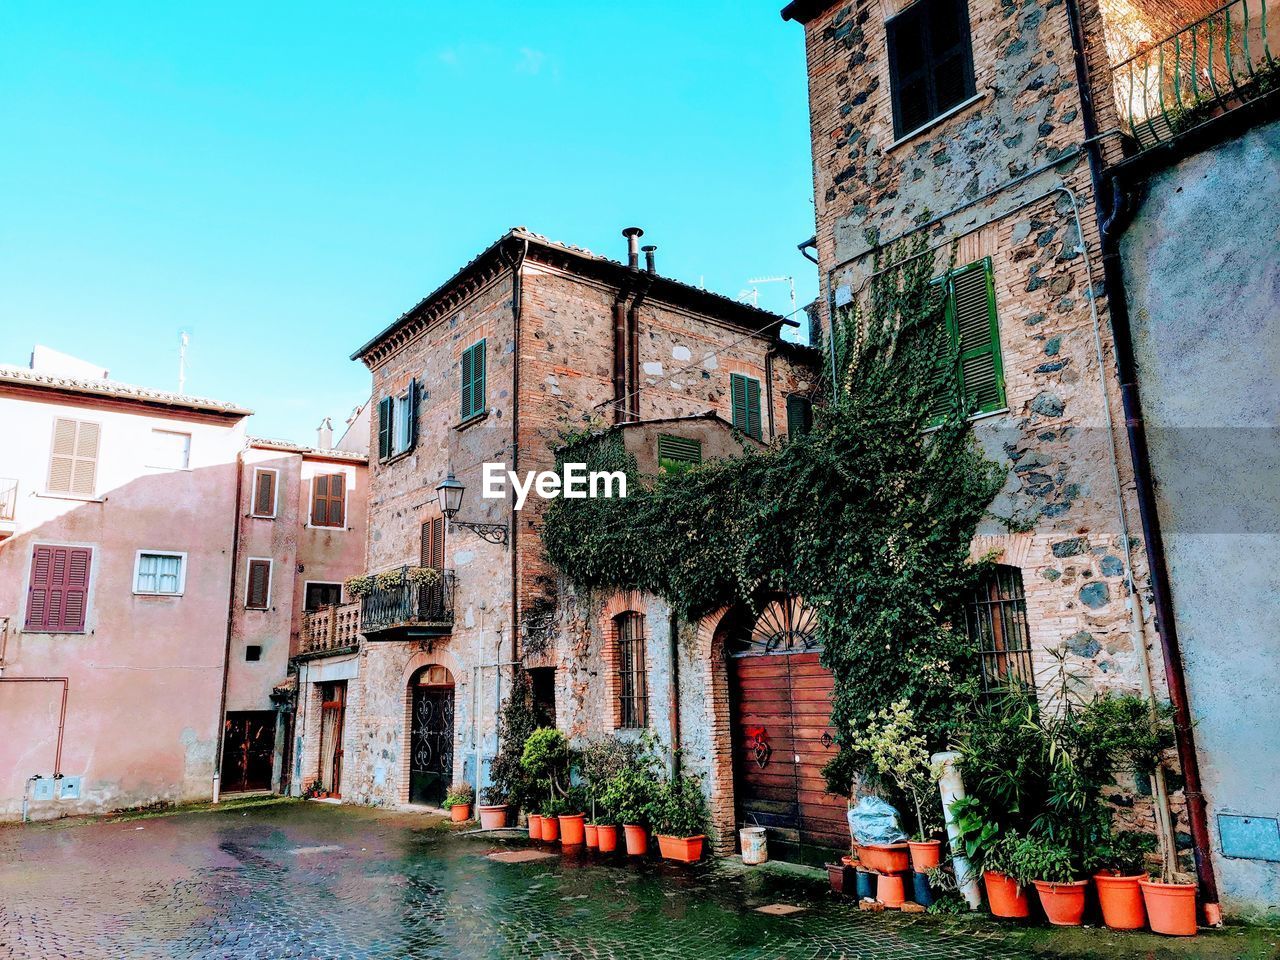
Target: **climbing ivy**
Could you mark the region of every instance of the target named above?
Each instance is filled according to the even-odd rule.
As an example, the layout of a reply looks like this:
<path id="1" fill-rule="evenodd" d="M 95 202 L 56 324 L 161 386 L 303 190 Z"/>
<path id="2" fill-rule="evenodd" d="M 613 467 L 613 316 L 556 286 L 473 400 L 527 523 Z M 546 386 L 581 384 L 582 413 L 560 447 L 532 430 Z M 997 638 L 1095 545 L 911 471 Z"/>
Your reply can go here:
<path id="1" fill-rule="evenodd" d="M 598 469 L 625 470 L 630 494 L 626 499 L 557 499 L 547 511 L 542 539 L 549 558 L 581 588 L 634 588 L 662 596 L 685 618 L 696 618 L 730 602 L 756 610 L 771 591 L 801 595 L 816 612 L 824 665 L 835 675 L 833 721 L 839 752 L 826 771 L 831 789 L 847 794 L 855 776 L 867 773 L 867 757 L 854 745 L 869 716 L 905 697 L 930 747 L 941 746 L 976 697 L 977 657 L 964 628 L 962 601 L 981 571 L 969 558 L 972 534 L 1003 481 L 1003 473 L 983 456 L 972 436 L 964 408 L 940 372 L 956 363 L 939 318 L 942 290 L 932 256 L 921 243 L 899 252 L 898 264 L 875 279 L 864 304 L 839 312 L 834 321 L 834 384 L 828 383 L 811 432 L 762 451 L 745 447 L 741 457 L 712 462 L 676 475 L 641 478 L 616 433 L 577 436 L 562 456 Z M 940 427 L 928 429 L 941 408 L 947 411 Z"/>

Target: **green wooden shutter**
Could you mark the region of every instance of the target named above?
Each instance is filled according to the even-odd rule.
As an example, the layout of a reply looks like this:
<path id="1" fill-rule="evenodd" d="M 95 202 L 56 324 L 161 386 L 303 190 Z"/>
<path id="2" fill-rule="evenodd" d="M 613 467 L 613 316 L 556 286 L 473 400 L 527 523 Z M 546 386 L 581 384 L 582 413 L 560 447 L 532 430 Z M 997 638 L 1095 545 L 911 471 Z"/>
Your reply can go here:
<path id="1" fill-rule="evenodd" d="M 999 345 L 999 334 L 990 259 L 985 259 L 953 273 L 949 282 L 949 330 L 959 355 L 959 384 L 969 413 L 985 413 L 1005 407 L 1004 383 Z"/>
<path id="2" fill-rule="evenodd" d="M 379 401 L 378 410 L 378 447 L 380 459 L 387 459 L 391 456 L 392 437 L 393 400 L 388 396 Z"/>
<path id="3" fill-rule="evenodd" d="M 787 432 L 790 437 L 799 436 L 810 432 L 812 424 L 812 405 L 810 399 L 800 395 L 794 394 L 787 397 L 786 411 L 787 415 Z"/>
<path id="4" fill-rule="evenodd" d="M 927 426 L 934 427 L 943 423 L 952 412 L 958 398 L 957 384 L 958 374 L 954 359 L 954 342 L 950 316 L 950 298 L 948 293 L 933 322 L 943 331 L 938 340 L 938 354 L 932 376 L 932 382 L 935 392 L 929 411 Z M 940 278 L 937 283 L 945 282 Z"/>
<path id="5" fill-rule="evenodd" d="M 462 358 L 461 383 L 461 414 L 463 419 L 467 419 L 486 410 L 486 390 L 485 386 L 486 372 L 486 341 L 482 340 L 464 351 Z"/>
<path id="6" fill-rule="evenodd" d="M 733 425 L 756 439 L 762 437 L 760 399 L 760 383 L 756 379 L 738 374 L 731 374 L 731 408 Z"/>
<path id="7" fill-rule="evenodd" d="M 700 464 L 702 460 L 700 441 L 669 435 L 659 435 L 657 446 L 659 468 L 662 473 L 678 473 Z"/>
<path id="8" fill-rule="evenodd" d="M 752 378 L 746 378 L 747 392 L 747 428 L 746 432 L 756 439 L 760 439 L 762 435 L 761 408 L 760 403 L 760 382 Z"/>
<path id="9" fill-rule="evenodd" d="M 415 447 L 418 436 L 418 427 L 420 403 L 422 388 L 419 382 L 415 379 L 410 382 L 408 397 L 407 449 L 411 450 Z"/>
<path id="10" fill-rule="evenodd" d="M 461 419 L 467 419 L 472 415 L 471 402 L 471 386 L 473 378 L 473 355 L 472 348 L 467 348 L 463 353 L 461 360 Z"/>

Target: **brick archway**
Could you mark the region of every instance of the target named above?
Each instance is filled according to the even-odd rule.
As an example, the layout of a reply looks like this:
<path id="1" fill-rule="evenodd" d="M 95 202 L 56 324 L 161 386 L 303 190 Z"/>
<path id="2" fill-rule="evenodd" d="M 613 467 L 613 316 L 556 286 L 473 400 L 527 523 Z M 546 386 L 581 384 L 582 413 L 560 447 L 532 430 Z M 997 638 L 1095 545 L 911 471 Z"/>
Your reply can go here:
<path id="1" fill-rule="evenodd" d="M 724 648 L 724 621 L 734 608 L 726 605 L 701 618 L 696 629 L 698 660 L 707 665 L 709 682 L 705 721 L 709 729 L 712 748 L 710 762 L 711 771 L 708 800 L 715 838 L 714 847 L 718 854 L 731 854 L 736 848 L 736 803 L 734 783 L 733 746 L 729 684 Z"/>
<path id="2" fill-rule="evenodd" d="M 420 651 L 409 658 L 402 672 L 400 686 L 403 703 L 403 721 L 400 737 L 400 760 L 397 771 L 397 796 L 400 803 L 407 804 L 410 800 L 410 779 L 412 743 L 413 697 L 410 682 L 422 668 L 436 665 L 443 666 L 452 676 L 456 685 L 463 675 L 457 658 L 447 650 Z M 455 769 L 462 754 L 457 749 L 456 740 L 460 727 L 455 727 Z"/>
<path id="3" fill-rule="evenodd" d="M 610 702 L 609 713 L 611 729 L 618 730 L 622 723 L 622 685 L 619 658 L 617 618 L 622 614 L 634 612 L 645 616 L 644 594 L 635 590 L 623 590 L 612 594 L 603 604 L 597 621 L 602 639 L 602 659 L 604 666 L 605 689 Z M 646 677 L 650 675 L 652 668 L 646 642 L 644 654 L 644 668 Z"/>

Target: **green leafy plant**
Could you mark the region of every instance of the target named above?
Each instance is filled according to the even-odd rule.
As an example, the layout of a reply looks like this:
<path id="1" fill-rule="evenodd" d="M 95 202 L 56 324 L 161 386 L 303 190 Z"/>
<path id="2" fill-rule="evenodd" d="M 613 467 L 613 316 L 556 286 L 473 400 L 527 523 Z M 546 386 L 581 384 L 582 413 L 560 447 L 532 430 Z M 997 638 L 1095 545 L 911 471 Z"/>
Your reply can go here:
<path id="1" fill-rule="evenodd" d="M 601 797 L 602 804 L 620 823 L 644 826 L 649 826 L 658 782 L 653 771 L 645 766 L 634 766 L 618 771 L 606 784 Z"/>
<path id="2" fill-rule="evenodd" d="M 530 736 L 537 727 L 530 684 L 526 671 L 518 667 L 513 670 L 511 689 L 503 703 L 498 722 L 498 749 L 490 769 L 492 784 L 485 792 L 486 803 L 530 806 L 537 799 L 537 784 L 524 769 L 522 762 L 525 746 Z"/>
<path id="3" fill-rule="evenodd" d="M 610 780 L 626 768 L 643 765 L 647 747 L 645 740 L 627 739 L 610 735 L 602 735 L 588 740 L 578 754 L 578 768 L 585 789 L 584 808 L 589 810 L 594 822 L 609 822 L 614 814 L 602 800 Z"/>
<path id="4" fill-rule="evenodd" d="M 709 831 L 710 818 L 700 781 L 695 777 L 680 774 L 669 780 L 662 781 L 654 787 L 648 803 L 647 818 L 657 834 L 682 838 L 706 835 Z"/>
<path id="5" fill-rule="evenodd" d="M 557 796 L 551 796 L 541 802 L 540 811 L 543 816 L 552 817 L 556 817 L 574 812 L 577 812 L 570 809 L 570 804 L 566 798 Z"/>
<path id="6" fill-rule="evenodd" d="M 454 806 L 473 804 L 475 797 L 474 789 L 470 783 L 462 781 L 451 784 L 443 803 L 444 809 L 450 809 Z"/>
<path id="7" fill-rule="evenodd" d="M 941 827 L 941 803 L 936 787 L 936 781 L 924 735 L 918 732 L 914 714 L 908 700 L 903 698 L 880 710 L 871 713 L 861 730 L 853 735 L 850 741 L 851 748 L 867 755 L 870 766 L 893 784 L 902 795 L 911 799 L 916 813 L 915 839 L 922 841 Z"/>
<path id="8" fill-rule="evenodd" d="M 565 797 L 573 754 L 565 735 L 555 728 L 543 727 L 534 730 L 526 741 L 521 760 L 521 764 L 526 774 L 534 781 L 545 784 L 547 796 L 553 799 Z"/>
<path id="9" fill-rule="evenodd" d="M 1019 839 L 1009 849 L 1007 869 L 1003 871 L 1024 885 L 1037 880 L 1055 883 L 1069 883 L 1087 876 L 1079 851 L 1062 842 L 1043 836 L 1027 836 Z"/>
<path id="10" fill-rule="evenodd" d="M 479 801 L 482 805 L 491 806 L 497 806 L 506 805 L 508 802 L 506 795 L 502 789 L 496 785 L 491 785 L 481 789 L 479 796 Z"/>
<path id="11" fill-rule="evenodd" d="M 1151 833 L 1129 830 L 1112 832 L 1098 847 L 1095 858 L 1097 868 L 1110 871 L 1120 876 L 1146 875 L 1147 870 L 1147 856 L 1156 850 L 1156 839 Z"/>

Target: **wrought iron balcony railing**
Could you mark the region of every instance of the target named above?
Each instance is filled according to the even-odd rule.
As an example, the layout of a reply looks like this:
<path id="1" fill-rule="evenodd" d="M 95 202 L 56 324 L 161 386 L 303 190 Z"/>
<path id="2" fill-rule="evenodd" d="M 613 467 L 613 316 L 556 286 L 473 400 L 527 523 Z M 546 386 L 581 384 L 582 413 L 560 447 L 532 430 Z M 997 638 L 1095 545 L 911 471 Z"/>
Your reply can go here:
<path id="1" fill-rule="evenodd" d="M 1231 0 L 1216 11 L 1161 40 L 1144 46 L 1138 53 L 1112 67 L 1113 86 L 1124 131 L 1132 136 L 1140 151 L 1169 140 L 1209 118 L 1235 108 L 1280 86 L 1280 44 L 1273 50 L 1280 27 L 1280 3 L 1273 0 L 1270 12 L 1266 0 Z"/>
<path id="2" fill-rule="evenodd" d="M 453 625 L 456 578 L 453 571 L 438 571 L 438 579 L 427 582 L 415 581 L 409 572 L 415 568 L 403 567 L 400 571 L 400 580 L 392 585 L 380 586 L 375 584 L 371 592 L 362 599 L 361 630 L 366 634 L 383 634 L 391 632 L 407 637 L 441 636 L 450 633 Z"/>
<path id="3" fill-rule="evenodd" d="M 312 655 L 357 646 L 359 641 L 361 606 L 359 600 L 343 604 L 326 606 L 304 614 L 300 638 L 299 653 L 303 655 Z"/>
<path id="4" fill-rule="evenodd" d="M 11 521 L 15 520 L 18 480 L 11 478 L 0 478 L 0 521 Z"/>

